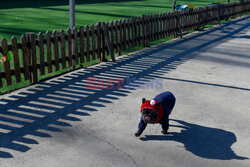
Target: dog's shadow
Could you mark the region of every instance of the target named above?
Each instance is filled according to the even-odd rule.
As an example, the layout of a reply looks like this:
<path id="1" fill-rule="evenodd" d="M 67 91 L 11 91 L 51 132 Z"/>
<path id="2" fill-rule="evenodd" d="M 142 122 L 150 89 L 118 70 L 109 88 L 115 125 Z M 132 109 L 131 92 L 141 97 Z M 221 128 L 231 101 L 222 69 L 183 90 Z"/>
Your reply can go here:
<path id="1" fill-rule="evenodd" d="M 171 126 L 182 128 L 181 133 L 171 132 L 166 135 L 146 135 L 145 137 L 141 137 L 140 140 L 144 141 L 155 140 L 174 141 L 178 142 L 183 143 L 186 150 L 200 157 L 210 159 L 229 160 L 234 159 L 242 160 L 244 159 L 249 159 L 246 157 L 237 156 L 231 148 L 232 144 L 234 144 L 237 140 L 235 134 L 231 132 L 220 129 L 202 126 L 185 122 L 186 121 L 174 120 L 173 119 L 170 121 L 174 121 L 182 125 L 173 125 Z"/>

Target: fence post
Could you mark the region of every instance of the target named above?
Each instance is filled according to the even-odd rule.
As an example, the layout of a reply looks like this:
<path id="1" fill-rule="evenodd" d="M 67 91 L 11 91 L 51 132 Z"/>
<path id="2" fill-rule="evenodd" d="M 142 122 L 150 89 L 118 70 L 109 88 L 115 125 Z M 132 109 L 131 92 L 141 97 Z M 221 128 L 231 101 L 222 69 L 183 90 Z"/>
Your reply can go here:
<path id="1" fill-rule="evenodd" d="M 91 40 L 92 54 L 91 52 L 92 56 L 92 60 L 95 60 L 96 58 L 95 53 L 96 55 L 95 50 L 96 50 L 95 43 L 95 38 L 96 40 L 95 36 L 96 36 L 95 30 L 95 26 L 92 24 L 90 28 L 91 28 Z"/>
<path id="2" fill-rule="evenodd" d="M 131 20 L 129 19 L 126 20 L 127 35 L 127 46 L 129 50 L 131 47 L 131 25 L 130 27 L 131 23 Z"/>
<path id="3" fill-rule="evenodd" d="M 100 61 L 101 57 L 101 23 L 100 22 L 96 24 L 96 39 L 97 53 L 97 57 Z"/>
<path id="4" fill-rule="evenodd" d="M 220 4 L 217 5 L 218 15 L 218 22 L 220 26 L 220 19 L 221 21 L 220 12 Z"/>
<path id="5" fill-rule="evenodd" d="M 22 47 L 22 57 L 24 72 L 24 77 L 25 81 L 29 80 L 30 79 L 29 70 L 29 54 L 28 50 L 27 41 L 26 35 L 22 35 L 20 39 Z"/>
<path id="6" fill-rule="evenodd" d="M 12 43 L 12 51 L 14 59 L 14 61 L 15 75 L 16 81 L 17 83 L 21 82 L 21 72 L 19 59 L 18 48 L 18 42 L 16 37 L 12 37 L 11 41 Z M 1 76 L 1 72 L 0 74 Z"/>
<path id="7" fill-rule="evenodd" d="M 142 17 L 142 32 L 143 42 L 143 46 L 146 47 L 147 46 L 146 39 L 146 26 L 145 28 L 146 24 L 145 26 L 146 21 L 145 16 L 144 14 Z"/>
<path id="8" fill-rule="evenodd" d="M 118 37 L 119 41 L 118 39 L 119 43 L 119 54 L 121 54 L 121 51 L 123 50 L 122 45 L 123 47 L 122 43 L 123 44 L 122 40 L 123 42 L 122 37 L 122 33 L 123 35 L 122 30 L 122 26 L 123 28 L 122 24 L 122 20 L 120 19 L 118 24 L 119 30 L 119 39 Z"/>
<path id="9" fill-rule="evenodd" d="M 74 59 L 73 64 L 73 68 L 75 68 L 75 66 L 79 64 L 79 60 L 78 45 L 78 32 L 76 27 L 74 27 L 73 30 L 73 38 L 72 43 L 73 41 L 72 45 L 73 43 L 72 48 L 72 52 L 74 56 L 73 61 Z M 57 42 L 56 40 L 55 42 Z"/>
<path id="10" fill-rule="evenodd" d="M 57 31 L 54 30 L 53 32 L 53 36 L 54 42 L 53 40 L 54 46 L 54 52 L 53 50 L 54 54 L 55 66 L 55 71 L 59 71 L 60 67 L 59 69 L 60 65 L 59 67 L 59 53 L 58 40 L 58 36 Z"/>
<path id="11" fill-rule="evenodd" d="M 175 23 L 174 30 L 174 37 L 177 38 L 178 34 L 178 23 L 179 25 L 178 20 L 179 22 L 178 17 L 178 11 L 174 11 L 174 25 Z"/>
<path id="12" fill-rule="evenodd" d="M 119 48 L 120 50 L 119 45 L 119 22 L 117 21 L 115 21 L 115 31 L 114 29 L 115 33 L 114 31 L 115 35 L 115 40 L 116 54 L 117 52 L 119 56 L 120 54 Z"/>
<path id="13" fill-rule="evenodd" d="M 179 33 L 181 37 L 182 38 L 183 38 L 182 31 L 182 23 L 180 13 L 178 10 L 177 14 L 178 18 L 177 16 L 178 20 L 179 32 Z"/>
<path id="14" fill-rule="evenodd" d="M 45 73 L 44 57 L 44 41 L 43 34 L 40 32 L 37 37 L 38 37 L 39 52 L 39 57 L 40 63 L 39 61 L 40 65 L 40 75 L 44 75 Z"/>
<path id="15" fill-rule="evenodd" d="M 62 68 L 65 69 L 66 67 L 66 57 L 65 42 L 65 33 L 63 29 L 61 29 L 60 32 L 60 37 L 61 41 L 60 44 L 61 54 L 62 64 Z"/>
<path id="16" fill-rule="evenodd" d="M 222 4 L 222 20 L 224 20 L 225 16 L 225 6 L 226 5 Z"/>
<path id="17" fill-rule="evenodd" d="M 105 39 L 104 30 L 102 24 L 104 23 L 101 23 L 101 50 L 100 61 L 103 62 L 107 61 L 105 57 L 105 50 L 106 52 L 105 45 Z"/>
<path id="18" fill-rule="evenodd" d="M 28 50 L 30 58 L 29 59 L 29 65 L 31 66 L 30 75 L 30 83 L 36 83 L 38 82 L 37 69 L 36 52 L 36 46 L 35 33 L 29 32 L 30 33 L 26 33 L 27 39 L 28 39 L 28 43 L 30 44 L 28 48 L 29 48 Z"/>
<path id="19" fill-rule="evenodd" d="M 141 27 L 141 21 L 142 21 L 141 17 L 138 17 L 138 22 L 137 20 L 138 24 L 137 23 L 138 27 L 138 41 L 139 39 L 138 44 L 141 45 L 141 29 L 142 25 Z"/>
<path id="20" fill-rule="evenodd" d="M 245 2 L 246 5 L 244 5 L 245 7 L 245 14 L 247 14 L 249 9 L 250 3 L 250 1 Z"/>
<path id="21" fill-rule="evenodd" d="M 89 62 L 90 60 L 90 32 L 89 27 L 87 24 L 85 27 L 86 35 L 85 33 L 86 43 L 86 61 Z M 105 54 L 105 50 L 103 48 L 103 54 Z M 104 45 L 105 47 L 105 44 Z"/>
<path id="22" fill-rule="evenodd" d="M 72 53 L 72 31 L 69 27 L 67 30 L 67 34 L 68 48 L 68 66 L 71 68 L 69 69 L 73 69 Z"/>
<path id="23" fill-rule="evenodd" d="M 115 62 L 114 51 L 113 45 L 111 43 L 109 35 L 109 31 L 108 24 L 106 23 L 102 23 L 103 31 L 104 31 L 104 35 L 106 38 L 106 40 L 108 47 L 109 52 L 111 56 L 112 61 Z M 100 58 L 103 60 L 101 61 L 107 61 L 105 57 Z"/>

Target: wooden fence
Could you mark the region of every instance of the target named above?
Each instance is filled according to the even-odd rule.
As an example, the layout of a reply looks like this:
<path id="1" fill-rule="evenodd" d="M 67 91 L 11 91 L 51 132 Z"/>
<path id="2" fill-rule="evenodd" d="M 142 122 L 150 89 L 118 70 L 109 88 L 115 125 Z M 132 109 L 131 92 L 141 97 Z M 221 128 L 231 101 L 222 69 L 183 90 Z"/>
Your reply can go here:
<path id="1" fill-rule="evenodd" d="M 140 45 L 147 46 L 148 42 L 172 36 L 176 37 L 184 32 L 202 27 L 208 24 L 214 24 L 223 19 L 235 18 L 250 11 L 250 0 L 245 0 L 247 1 L 229 3 L 179 11 L 164 13 L 153 15 L 145 15 L 140 17 L 120 20 L 108 23 L 98 23 L 96 25 L 81 27 L 77 30 L 75 27 L 73 30 L 69 29 L 65 32 L 63 29 L 59 32 L 53 30 L 53 33 L 47 32 L 45 35 L 41 33 L 38 34 L 30 33 L 21 36 L 19 44 L 16 37 L 12 37 L 10 46 L 5 38 L 1 40 L 0 51 L 3 56 L 12 55 L 11 60 L 3 63 L 4 72 L 0 70 L 0 88 L 4 86 L 9 86 L 13 84 L 13 82 L 19 83 L 25 80 L 30 80 L 30 83 L 34 83 L 38 82 L 38 76 L 42 76 L 47 74 L 56 72 L 69 67 L 73 69 L 80 64 L 83 64 L 89 61 L 94 60 L 106 61 L 106 55 L 111 55 L 112 60 L 115 61 L 114 52 L 121 54 L 121 51 Z M 11 80 L 14 76 L 15 81 Z"/>

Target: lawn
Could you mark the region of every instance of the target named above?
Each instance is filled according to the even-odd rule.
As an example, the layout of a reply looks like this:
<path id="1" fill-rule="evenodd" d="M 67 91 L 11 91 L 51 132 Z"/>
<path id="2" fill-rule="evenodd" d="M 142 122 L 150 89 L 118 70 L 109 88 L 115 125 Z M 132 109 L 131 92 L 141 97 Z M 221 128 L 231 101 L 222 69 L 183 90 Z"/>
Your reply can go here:
<path id="1" fill-rule="evenodd" d="M 68 0 L 2 0 L 0 6 L 0 38 L 6 38 L 9 42 L 12 36 L 19 37 L 27 32 L 43 32 L 55 30 L 66 29 L 69 27 L 69 9 Z M 76 0 L 76 27 L 83 26 L 89 24 L 94 24 L 101 21 L 103 22 L 133 17 L 136 16 L 140 16 L 144 14 L 150 14 L 163 12 L 170 11 L 172 4 L 172 0 Z M 193 0 L 177 0 L 177 4 L 188 4 L 193 3 L 197 7 L 206 5 L 215 1 L 216 0 L 201 0 L 197 1 Z M 227 0 L 221 0 L 219 1 L 227 2 Z"/>

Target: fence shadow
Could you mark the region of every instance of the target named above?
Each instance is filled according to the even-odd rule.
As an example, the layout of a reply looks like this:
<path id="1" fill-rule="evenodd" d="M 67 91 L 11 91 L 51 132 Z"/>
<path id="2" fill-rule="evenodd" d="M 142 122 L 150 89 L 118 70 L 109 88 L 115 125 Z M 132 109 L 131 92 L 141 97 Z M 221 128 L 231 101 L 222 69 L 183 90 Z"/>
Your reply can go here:
<path id="1" fill-rule="evenodd" d="M 62 131 L 62 127 L 70 126 L 74 123 L 67 123 L 70 122 L 81 121 L 80 116 L 91 116 L 91 112 L 98 111 L 98 107 L 105 107 L 106 104 L 111 103 L 115 100 L 128 95 L 133 90 L 139 88 L 143 84 L 150 82 L 152 79 L 156 79 L 170 71 L 174 70 L 181 64 L 195 56 L 195 52 L 199 50 L 205 50 L 208 48 L 216 46 L 219 42 L 224 41 L 229 37 L 247 28 L 245 24 L 240 24 L 225 35 L 215 34 L 224 28 L 232 25 L 235 27 L 239 21 L 243 21 L 250 17 L 246 17 L 226 24 L 220 27 L 209 30 L 190 37 L 163 44 L 139 51 L 135 53 L 117 59 L 117 63 L 108 62 L 97 66 L 93 68 L 85 68 L 51 80 L 45 81 L 18 92 L 14 92 L 9 95 L 3 95 L 0 100 L 0 158 L 12 158 L 16 152 L 25 152 L 31 149 L 31 144 L 39 144 L 39 140 L 36 137 L 46 138 L 51 137 L 50 133 L 58 132 Z M 87 88 L 87 77 L 93 77 L 104 80 L 109 79 L 118 79 L 123 82 L 122 89 L 91 89 Z M 232 153 L 228 153 L 223 157 L 218 157 L 218 155 L 203 155 L 203 153 L 195 153 L 199 155 L 214 158 L 230 158 L 235 157 Z M 205 127 L 201 127 L 181 122 L 187 126 L 191 127 L 191 132 L 195 130 L 208 129 L 209 133 L 214 131 Z M 189 144 L 187 148 L 194 152 L 198 148 Z M 127 81 L 132 78 L 137 78 L 132 83 Z M 180 142 L 188 142 L 183 139 L 179 137 Z M 180 136 L 189 134 L 184 132 Z M 229 139 L 232 138 L 232 134 L 229 134 Z M 183 51 L 183 45 L 187 46 Z M 116 88 L 117 83 L 113 83 Z M 216 132 L 220 135 L 221 131 Z"/>
<path id="2" fill-rule="evenodd" d="M 244 35 L 246 36 L 235 36 L 232 38 L 239 38 L 246 39 L 250 39 L 250 36 L 248 35 Z"/>
<path id="3" fill-rule="evenodd" d="M 161 135 L 147 135 L 139 139 L 145 141 L 154 140 L 175 141 L 184 144 L 184 148 L 197 156 L 204 158 L 210 159 L 227 160 L 235 159 L 242 160 L 250 158 L 239 156 L 235 154 L 231 147 L 237 140 L 237 139 L 234 133 L 227 131 L 221 129 L 208 127 L 190 123 L 184 121 L 172 119 L 172 121 L 179 123 L 181 125 L 172 125 L 172 127 L 177 127 L 182 129 L 180 133 L 172 132 L 165 136 Z"/>

